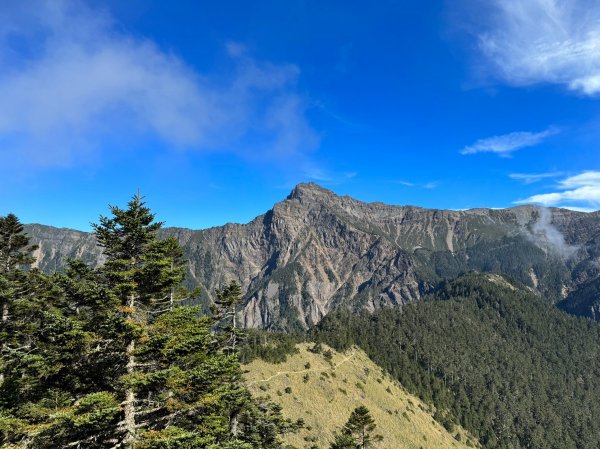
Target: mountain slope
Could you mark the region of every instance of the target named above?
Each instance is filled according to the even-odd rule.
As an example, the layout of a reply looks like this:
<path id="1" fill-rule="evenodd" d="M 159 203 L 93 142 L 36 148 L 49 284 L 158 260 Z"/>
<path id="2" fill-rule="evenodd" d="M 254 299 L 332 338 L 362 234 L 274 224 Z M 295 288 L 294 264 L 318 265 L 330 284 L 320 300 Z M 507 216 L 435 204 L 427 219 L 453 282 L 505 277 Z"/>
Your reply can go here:
<path id="1" fill-rule="evenodd" d="M 375 310 L 385 306 L 403 304 L 418 299 L 442 281 L 472 270 L 508 275 L 554 303 L 575 297 L 580 286 L 593 282 L 600 274 L 600 213 L 587 214 L 559 209 L 544 209 L 528 206 L 502 210 L 476 209 L 465 211 L 432 210 L 409 206 L 390 206 L 379 203 L 364 203 L 348 197 L 341 197 L 314 184 L 299 184 L 283 202 L 247 224 L 231 224 L 200 231 L 172 228 L 163 231 L 178 238 L 189 261 L 188 283 L 204 287 L 204 302 L 208 302 L 215 289 L 231 280 L 240 280 L 247 295 L 242 320 L 247 327 L 281 328 L 305 328 L 317 323 L 330 311 L 341 306 L 357 309 Z M 88 234 L 31 224 L 28 229 L 33 241 L 41 243 L 37 265 L 46 271 L 61 267 L 61 257 L 83 254 L 92 263 L 99 263 L 99 250 L 93 244 L 93 237 Z M 595 298 L 577 297 L 577 313 L 590 314 Z"/>
<path id="2" fill-rule="evenodd" d="M 341 349 L 357 344 L 379 365 L 386 369 L 410 391 L 442 410 L 447 410 L 454 419 L 479 438 L 485 448 L 540 448 L 551 449 L 600 448 L 600 386 L 597 381 L 600 374 L 600 327 L 597 323 L 566 315 L 530 292 L 495 274 L 475 275 L 471 274 L 449 283 L 424 300 L 398 309 L 384 309 L 371 314 L 353 314 L 340 310 L 324 318 L 312 336 Z"/>
<path id="3" fill-rule="evenodd" d="M 344 425 L 354 408 L 362 404 L 369 409 L 377 425 L 376 431 L 385 438 L 379 447 L 411 449 L 429 447 L 442 449 L 465 448 L 467 440 L 476 441 L 460 428 L 450 433 L 442 425 L 435 421 L 425 405 L 420 400 L 406 392 L 398 383 L 393 381 L 359 349 L 353 348 L 342 354 L 334 351 L 330 360 L 319 354 L 312 353 L 308 350 L 312 345 L 300 343 L 298 353 L 288 356 L 286 363 L 272 364 L 257 359 L 244 367 L 248 371 L 245 376 L 250 389 L 257 396 L 268 396 L 275 402 L 281 405 L 284 416 L 297 420 L 302 418 L 306 426 L 299 433 L 286 436 L 286 442 L 298 448 L 317 446 L 325 449 L 333 439 L 333 433 Z"/>

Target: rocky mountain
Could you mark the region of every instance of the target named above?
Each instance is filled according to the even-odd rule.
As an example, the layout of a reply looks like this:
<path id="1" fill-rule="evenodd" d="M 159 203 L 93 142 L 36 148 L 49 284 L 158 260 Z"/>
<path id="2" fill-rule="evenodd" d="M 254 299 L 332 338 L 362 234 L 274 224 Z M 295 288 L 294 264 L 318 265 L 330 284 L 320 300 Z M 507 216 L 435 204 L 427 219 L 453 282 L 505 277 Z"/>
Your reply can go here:
<path id="1" fill-rule="evenodd" d="M 463 211 L 435 210 L 409 206 L 392 206 L 379 203 L 365 203 L 346 196 L 340 196 L 313 183 L 298 185 L 285 200 L 247 224 L 229 224 L 204 230 L 168 228 L 162 232 L 177 237 L 189 260 L 188 284 L 202 286 L 206 303 L 216 288 L 233 279 L 240 281 L 247 295 L 242 315 L 245 326 L 271 328 L 305 328 L 320 321 L 330 310 L 340 306 L 371 310 L 416 300 L 445 281 L 472 270 L 501 273 L 571 312 L 600 319 L 600 214 L 525 206 L 502 210 L 478 209 Z M 39 225 L 28 225 L 27 232 L 40 247 L 36 254 L 36 266 L 45 271 L 57 270 L 64 266 L 64 257 L 81 257 L 93 266 L 102 263 L 101 252 L 91 234 Z"/>

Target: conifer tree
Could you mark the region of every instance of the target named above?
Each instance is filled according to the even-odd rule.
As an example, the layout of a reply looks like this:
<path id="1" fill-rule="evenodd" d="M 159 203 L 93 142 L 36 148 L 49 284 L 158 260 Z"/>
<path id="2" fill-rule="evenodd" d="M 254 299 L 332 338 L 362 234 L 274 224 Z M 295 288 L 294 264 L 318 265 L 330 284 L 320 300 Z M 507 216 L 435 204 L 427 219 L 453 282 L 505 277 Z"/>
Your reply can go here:
<path id="1" fill-rule="evenodd" d="M 8 321 L 10 312 L 10 300 L 15 300 L 15 296 L 18 290 L 13 290 L 15 287 L 14 283 L 17 277 L 22 278 L 19 268 L 28 268 L 31 263 L 35 260 L 30 254 L 37 249 L 37 245 L 29 245 L 29 238 L 24 232 L 24 228 L 17 217 L 13 214 L 9 214 L 4 217 L 0 217 L 0 301 L 2 305 L 1 319 L 3 324 Z"/>
<path id="2" fill-rule="evenodd" d="M 334 434 L 334 441 L 330 444 L 330 449 L 356 449 L 356 444 L 355 440 L 351 435 L 347 433 L 342 432 Z"/>
<path id="3" fill-rule="evenodd" d="M 113 429 L 119 419 L 120 408 L 117 396 L 108 391 L 114 379 L 115 367 L 119 367 L 124 346 L 115 338 L 114 323 L 106 316 L 108 292 L 102 289 L 91 279 L 90 270 L 75 261 L 65 274 L 47 276 L 36 270 L 20 273 L 24 283 L 11 308 L 8 337 L 4 341 L 6 348 L 0 360 L 6 379 L 0 387 L 0 444 L 39 449 L 65 447 L 72 443 L 85 447 L 103 447 L 100 443 L 110 441 L 114 435 Z"/>
<path id="4" fill-rule="evenodd" d="M 0 217 L 0 274 L 6 274 L 16 269 L 16 268 L 30 265 L 34 260 L 30 253 L 37 249 L 37 245 L 29 245 L 29 238 L 24 231 L 24 228 L 17 217 L 13 214 L 9 214 L 4 217 Z"/>
<path id="5" fill-rule="evenodd" d="M 174 238 L 159 240 L 155 235 L 163 223 L 154 223 L 154 216 L 139 196 L 135 195 L 125 210 L 111 206 L 112 218 L 101 217 L 99 224 L 94 226 L 99 243 L 108 259 L 100 272 L 104 281 L 120 302 L 119 309 L 129 328 L 130 339 L 126 348 L 126 367 L 120 381 L 123 386 L 123 431 L 122 447 L 139 449 L 152 448 L 249 448 L 280 448 L 279 434 L 294 430 L 298 425 L 282 418 L 280 410 L 267 403 L 254 400 L 244 385 L 236 347 L 238 331 L 233 312 L 242 295 L 239 285 L 233 283 L 219 290 L 215 317 L 201 316 L 198 308 L 177 306 L 177 287 L 183 279 L 182 251 Z"/>
<path id="6" fill-rule="evenodd" d="M 124 446 L 128 448 L 134 446 L 138 433 L 137 417 L 156 407 L 156 401 L 151 390 L 144 399 L 136 395 L 135 379 L 145 373 L 136 360 L 136 342 L 144 336 L 145 328 L 152 317 L 153 312 L 157 312 L 166 302 L 171 303 L 173 288 L 180 283 L 183 278 L 182 267 L 174 262 L 179 253 L 175 253 L 173 240 L 157 240 L 156 233 L 162 226 L 162 222 L 154 222 L 154 214 L 146 207 L 142 197 L 137 193 L 128 204 L 127 210 L 111 205 L 112 218 L 100 216 L 100 223 L 93 225 L 98 243 L 103 249 L 107 260 L 102 270 L 106 284 L 120 300 L 120 309 L 133 334 L 128 342 L 126 352 L 127 359 L 126 368 L 127 375 L 123 380 L 124 386 L 124 420 L 123 427 L 125 431 Z"/>
<path id="7" fill-rule="evenodd" d="M 364 406 L 358 406 L 351 414 L 343 428 L 341 434 L 337 434 L 335 440 L 330 447 L 332 449 L 342 449 L 352 447 L 359 449 L 366 449 L 374 447 L 377 443 L 383 440 L 383 436 L 373 433 L 376 427 L 375 421 L 371 416 L 369 410 Z"/>
<path id="8" fill-rule="evenodd" d="M 240 284 L 232 280 L 229 284 L 216 291 L 216 298 L 211 309 L 222 333 L 227 336 L 226 347 L 229 351 L 234 352 L 239 341 L 242 336 L 237 323 L 237 307 L 242 301 L 242 292 Z"/>
<path id="9" fill-rule="evenodd" d="M 26 291 L 24 277 L 18 268 L 27 268 L 35 260 L 30 254 L 37 249 L 37 245 L 29 245 L 29 239 L 25 232 L 23 226 L 14 214 L 9 214 L 4 217 L 0 217 L 0 302 L 1 306 L 0 339 L 3 343 L 0 347 L 0 353 L 5 353 L 8 335 L 11 331 L 9 322 L 11 313 L 11 307 Z M 0 364 L 0 386 L 4 380 L 4 372 Z"/>

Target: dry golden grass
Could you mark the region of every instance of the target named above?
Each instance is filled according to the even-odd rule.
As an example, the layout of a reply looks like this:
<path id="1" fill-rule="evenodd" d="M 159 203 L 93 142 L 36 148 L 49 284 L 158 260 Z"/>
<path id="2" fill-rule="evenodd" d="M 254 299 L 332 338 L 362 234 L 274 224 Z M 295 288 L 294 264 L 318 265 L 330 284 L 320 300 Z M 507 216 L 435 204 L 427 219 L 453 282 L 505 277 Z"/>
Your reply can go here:
<path id="1" fill-rule="evenodd" d="M 354 348 L 343 354 L 334 352 L 330 363 L 322 354 L 313 354 L 307 350 L 311 345 L 299 344 L 299 354 L 288 356 L 287 362 L 280 364 L 270 364 L 258 359 L 244 366 L 249 387 L 255 396 L 269 396 L 272 401 L 281 404 L 285 416 L 294 419 L 303 418 L 306 425 L 299 433 L 286 436 L 286 442 L 298 448 L 309 448 L 313 446 L 326 449 L 332 440 L 334 431 L 339 430 L 347 420 L 352 410 L 360 405 L 366 406 L 377 423 L 376 431 L 384 437 L 378 448 L 403 449 L 460 449 L 468 447 L 466 443 L 469 439 L 474 447 L 479 445 L 461 428 L 450 434 L 438 423 L 433 420 L 432 414 L 419 399 L 409 394 L 396 382 L 391 379 L 360 350 Z M 461 441 L 456 441 L 455 434 L 460 434 Z"/>

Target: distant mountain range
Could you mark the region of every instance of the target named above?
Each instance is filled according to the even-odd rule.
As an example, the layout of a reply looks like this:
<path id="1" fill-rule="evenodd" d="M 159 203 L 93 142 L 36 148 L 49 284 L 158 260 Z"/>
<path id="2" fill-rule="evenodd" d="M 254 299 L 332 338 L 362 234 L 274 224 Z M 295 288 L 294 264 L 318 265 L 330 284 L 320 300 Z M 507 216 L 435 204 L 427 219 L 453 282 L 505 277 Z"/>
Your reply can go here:
<path id="1" fill-rule="evenodd" d="M 469 271 L 501 273 L 569 312 L 600 320 L 600 212 L 590 213 L 526 206 L 504 209 L 475 209 L 464 211 L 439 210 L 361 202 L 348 196 L 340 196 L 313 183 L 297 185 L 285 200 L 274 205 L 273 209 L 245 224 L 229 224 L 204 230 L 165 228 L 162 233 L 178 238 L 189 261 L 188 285 L 204 287 L 201 302 L 207 303 L 218 287 L 231 280 L 239 280 L 244 288 L 246 301 L 241 315 L 246 326 L 274 329 L 306 328 L 317 323 L 330 311 L 339 307 L 373 310 L 417 300 L 443 283 Z M 93 234 L 31 223 L 25 227 L 33 243 L 39 243 L 35 266 L 47 272 L 63 269 L 65 258 L 81 258 L 94 267 L 102 263 L 101 249 L 97 247 Z"/>

